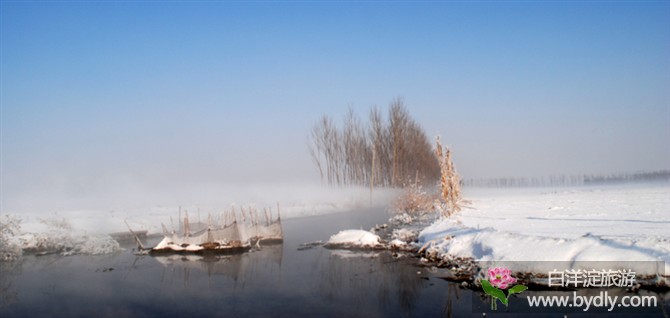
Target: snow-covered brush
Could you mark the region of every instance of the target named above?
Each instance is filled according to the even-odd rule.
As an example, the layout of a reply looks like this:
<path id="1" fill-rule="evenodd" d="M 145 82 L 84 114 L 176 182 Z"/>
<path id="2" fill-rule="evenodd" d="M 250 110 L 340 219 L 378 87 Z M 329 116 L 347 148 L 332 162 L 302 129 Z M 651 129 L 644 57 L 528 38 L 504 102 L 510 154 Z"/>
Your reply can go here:
<path id="1" fill-rule="evenodd" d="M 402 193 L 392 201 L 393 211 L 399 214 L 406 213 L 414 217 L 434 211 L 436 208 L 435 202 L 440 198 L 436 194 L 432 194 L 425 192 L 419 183 L 413 183 L 408 187 L 406 187 Z"/>
<path id="2" fill-rule="evenodd" d="M 0 220 L 0 261 L 10 261 L 15 260 L 22 255 L 22 250 L 19 244 L 16 243 L 15 238 L 20 232 L 20 226 L 21 220 L 15 216 L 5 215 Z"/>
<path id="3" fill-rule="evenodd" d="M 451 159 L 451 151 L 447 148 L 445 153 L 439 139 L 439 135 L 436 139 L 436 155 L 440 165 L 441 179 L 440 177 L 441 194 L 440 192 L 445 208 L 443 211 L 443 216 L 447 217 L 461 210 L 461 204 L 462 202 L 460 184 L 460 178 L 456 171 L 453 163 Z"/>

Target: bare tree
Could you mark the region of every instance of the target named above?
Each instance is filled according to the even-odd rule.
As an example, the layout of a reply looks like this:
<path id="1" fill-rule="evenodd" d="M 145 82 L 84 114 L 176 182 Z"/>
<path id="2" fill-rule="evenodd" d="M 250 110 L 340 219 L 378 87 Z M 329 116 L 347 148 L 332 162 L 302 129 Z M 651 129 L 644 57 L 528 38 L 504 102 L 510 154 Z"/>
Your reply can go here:
<path id="1" fill-rule="evenodd" d="M 439 178 L 439 165 L 433 154 L 430 143 L 422 129 L 410 116 L 399 97 L 390 104 L 388 122 L 384 122 L 381 111 L 374 106 L 370 112 L 368 126 L 364 126 L 351 107 L 344 118 L 344 124 L 341 131 L 329 117 L 325 116 L 313 127 L 310 137 L 309 150 L 322 178 L 327 179 L 328 183 L 341 185 L 352 184 L 401 187 L 407 185 L 415 178 L 429 183 Z"/>
<path id="2" fill-rule="evenodd" d="M 325 151 L 325 146 L 323 142 L 322 131 L 322 126 L 318 125 L 315 125 L 312 130 L 310 136 L 308 143 L 308 148 L 313 161 L 318 168 L 321 180 L 323 181 L 324 177 L 322 161 L 322 155 Z"/>
<path id="3" fill-rule="evenodd" d="M 402 168 L 400 163 L 404 158 L 404 148 L 405 144 L 404 135 L 408 120 L 408 114 L 406 109 L 404 108 L 402 99 L 398 98 L 392 102 L 389 111 L 389 129 L 390 139 L 392 143 L 392 158 L 391 185 L 396 187 L 402 184 L 399 180 L 403 174 Z"/>
<path id="4" fill-rule="evenodd" d="M 371 165 L 371 173 L 373 176 L 372 184 L 376 185 L 389 186 L 388 182 L 383 178 L 389 173 L 382 168 L 388 167 L 388 163 L 384 161 L 388 158 L 386 142 L 388 140 L 387 135 L 387 130 L 383 122 L 381 111 L 377 107 L 373 107 L 370 111 L 370 125 L 368 134 L 371 141 L 371 146 L 373 149 L 374 159 Z"/>

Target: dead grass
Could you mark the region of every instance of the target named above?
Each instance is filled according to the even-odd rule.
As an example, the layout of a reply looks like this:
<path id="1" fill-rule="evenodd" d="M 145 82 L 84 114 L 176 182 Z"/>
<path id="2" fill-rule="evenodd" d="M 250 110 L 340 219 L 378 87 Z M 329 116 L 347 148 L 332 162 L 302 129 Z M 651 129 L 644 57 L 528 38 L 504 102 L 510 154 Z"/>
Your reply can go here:
<path id="1" fill-rule="evenodd" d="M 436 201 L 439 201 L 439 196 L 435 193 L 428 193 L 423 190 L 422 186 L 417 183 L 413 183 L 408 188 L 407 186 L 400 195 L 393 200 L 392 205 L 395 212 L 400 213 L 407 213 L 412 216 L 434 211 L 436 207 Z"/>
<path id="2" fill-rule="evenodd" d="M 462 209 L 462 203 L 460 184 L 460 178 L 456 171 L 453 163 L 451 159 L 451 152 L 448 148 L 444 151 L 438 135 L 436 142 L 436 153 L 440 166 L 441 177 L 440 180 L 441 189 L 440 194 L 444 207 L 442 211 L 444 217 L 448 217 Z"/>
<path id="3" fill-rule="evenodd" d="M 404 190 L 392 203 L 393 210 L 397 213 L 406 213 L 411 216 L 419 216 L 436 210 L 440 212 L 444 217 L 448 217 L 460 211 L 469 202 L 462 199 L 460 184 L 460 178 L 454 166 L 451 155 L 451 152 L 447 147 L 446 152 L 440 142 L 440 138 L 437 136 L 435 154 L 438 160 L 440 169 L 440 185 L 439 190 L 434 193 L 428 193 L 424 191 L 418 179 L 418 173 L 414 182 L 409 186 L 404 188 Z"/>

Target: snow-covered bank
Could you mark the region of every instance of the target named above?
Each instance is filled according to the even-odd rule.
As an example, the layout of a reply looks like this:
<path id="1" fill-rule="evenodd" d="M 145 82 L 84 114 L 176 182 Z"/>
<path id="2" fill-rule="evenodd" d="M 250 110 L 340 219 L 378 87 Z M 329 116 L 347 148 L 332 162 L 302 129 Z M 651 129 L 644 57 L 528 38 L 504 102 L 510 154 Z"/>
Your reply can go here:
<path id="1" fill-rule="evenodd" d="M 581 188 L 552 190 L 540 189 L 506 189 L 498 193 L 489 189 L 484 193 L 472 193 L 466 198 L 472 201 L 472 208 L 464 210 L 449 219 L 440 219 L 424 229 L 419 236 L 419 244 L 427 247 L 427 252 L 440 258 L 450 257 L 471 258 L 476 261 L 504 261 L 509 262 L 554 261 L 574 262 L 591 261 L 612 261 L 617 262 L 646 261 L 665 262 L 665 266 L 656 273 L 639 273 L 653 275 L 659 274 L 667 277 L 670 272 L 670 186 Z M 546 274 L 546 268 L 529 268 L 528 270 Z"/>
<path id="2" fill-rule="evenodd" d="M 373 248 L 379 246 L 381 242 L 380 236 L 364 230 L 343 230 L 338 233 L 331 236 L 329 240 L 325 245 L 327 247 L 333 247 L 364 248 Z"/>
<path id="3" fill-rule="evenodd" d="M 65 220 L 39 220 L 43 227 L 40 231 L 27 232 L 20 230 L 20 226 L 17 219 L 13 219 L 6 217 L 3 221 L 5 225 L 10 219 L 15 225 L 16 230 L 11 233 L 6 232 L 2 233 L 2 260 L 14 260 L 21 256 L 24 251 L 30 253 L 46 254 L 57 253 L 63 255 L 86 254 L 95 255 L 112 253 L 121 250 L 119 243 L 106 234 L 97 234 L 74 228 Z"/>
<path id="4" fill-rule="evenodd" d="M 253 190 L 246 189 L 243 193 L 239 191 L 240 197 L 233 201 L 233 194 L 224 193 L 212 194 L 208 204 L 171 205 L 147 207 L 133 207 L 129 204 L 124 204 L 131 207 L 111 207 L 107 209 L 69 209 L 65 210 L 57 208 L 43 210 L 17 211 L 2 211 L 2 215 L 10 215 L 20 221 L 20 231 L 9 235 L 8 241 L 12 243 L 12 247 L 19 246 L 25 250 L 36 251 L 56 250 L 62 253 L 77 253 L 92 254 L 109 253 L 118 250 L 118 245 L 108 234 L 128 231 L 126 221 L 134 231 L 146 231 L 149 235 L 162 233 L 162 224 L 169 228 L 178 227 L 180 210 L 182 214 L 188 213 L 190 222 L 204 224 L 210 221 L 216 222 L 228 211 L 234 207 L 239 212 L 241 207 L 246 209 L 253 208 L 263 214 L 266 207 L 276 217 L 278 205 L 282 219 L 287 219 L 341 212 L 372 205 L 385 206 L 395 194 L 395 190 L 375 190 L 371 196 L 368 188 L 358 187 L 335 188 L 331 187 L 286 185 L 281 187 L 264 186 Z M 247 199 L 255 201 L 241 201 Z"/>

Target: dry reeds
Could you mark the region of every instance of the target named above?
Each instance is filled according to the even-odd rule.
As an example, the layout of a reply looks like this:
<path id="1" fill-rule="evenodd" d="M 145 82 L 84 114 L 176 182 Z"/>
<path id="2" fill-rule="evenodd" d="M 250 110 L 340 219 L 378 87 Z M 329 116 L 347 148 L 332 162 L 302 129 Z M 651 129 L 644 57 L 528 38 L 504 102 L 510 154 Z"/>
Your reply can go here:
<path id="1" fill-rule="evenodd" d="M 422 186 L 418 182 L 414 182 L 404 189 L 402 193 L 393 200 L 391 204 L 396 213 L 406 213 L 412 216 L 415 216 L 435 210 L 435 203 L 438 198 L 437 194 L 430 194 L 423 190 Z"/>
<path id="2" fill-rule="evenodd" d="M 461 210 L 461 199 L 460 178 L 456 172 L 451 157 L 451 152 L 447 147 L 446 154 L 441 145 L 439 135 L 436 139 L 436 154 L 440 167 L 441 176 L 440 181 L 441 190 L 440 195 L 443 201 L 445 207 L 442 212 L 443 216 L 447 217 Z"/>

